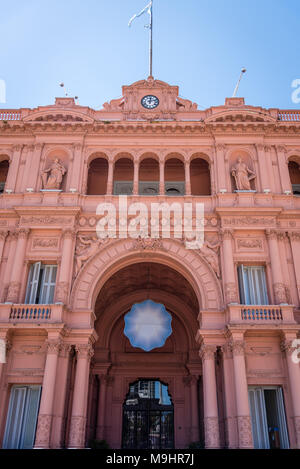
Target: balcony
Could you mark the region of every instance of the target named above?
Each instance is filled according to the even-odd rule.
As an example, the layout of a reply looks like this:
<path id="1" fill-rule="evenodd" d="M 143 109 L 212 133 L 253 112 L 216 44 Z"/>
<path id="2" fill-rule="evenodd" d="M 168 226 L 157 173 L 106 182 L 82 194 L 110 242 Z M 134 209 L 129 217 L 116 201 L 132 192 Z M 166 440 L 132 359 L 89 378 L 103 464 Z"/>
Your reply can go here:
<path id="1" fill-rule="evenodd" d="M 226 311 L 226 322 L 229 324 L 261 324 L 265 325 L 270 324 L 295 324 L 296 322 L 294 318 L 293 306 L 289 305 L 229 305 Z"/>
<path id="2" fill-rule="evenodd" d="M 0 323 L 9 323 L 13 324 L 20 323 L 32 324 L 51 323 L 62 323 L 64 320 L 65 313 L 63 305 L 20 305 L 0 304 Z"/>

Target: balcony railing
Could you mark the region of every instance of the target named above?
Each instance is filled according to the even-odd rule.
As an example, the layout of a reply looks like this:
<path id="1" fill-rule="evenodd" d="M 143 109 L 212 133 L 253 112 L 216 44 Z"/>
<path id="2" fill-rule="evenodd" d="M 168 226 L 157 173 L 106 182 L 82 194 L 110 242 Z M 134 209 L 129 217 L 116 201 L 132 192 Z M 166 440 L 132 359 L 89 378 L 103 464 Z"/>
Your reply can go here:
<path id="1" fill-rule="evenodd" d="M 278 119 L 279 121 L 288 122 L 300 122 L 300 110 L 279 110 L 278 113 Z"/>
<path id="2" fill-rule="evenodd" d="M 267 324 L 289 323 L 294 324 L 295 322 L 293 310 L 293 306 L 287 305 L 229 305 L 227 312 L 227 323 L 244 323 Z"/>
<path id="3" fill-rule="evenodd" d="M 21 323 L 36 323 L 47 322 L 54 323 L 63 322 L 64 309 L 63 305 L 20 305 L 0 304 L 0 322 Z"/>
<path id="4" fill-rule="evenodd" d="M 14 110 L 0 110 L 0 121 L 16 121 L 21 120 L 21 113 Z"/>

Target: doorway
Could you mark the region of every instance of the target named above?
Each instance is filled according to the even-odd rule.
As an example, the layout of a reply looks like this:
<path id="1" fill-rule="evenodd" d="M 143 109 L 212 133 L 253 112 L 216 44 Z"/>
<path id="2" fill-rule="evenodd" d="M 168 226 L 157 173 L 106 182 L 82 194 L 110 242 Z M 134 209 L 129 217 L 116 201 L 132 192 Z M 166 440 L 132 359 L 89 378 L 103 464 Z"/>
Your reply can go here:
<path id="1" fill-rule="evenodd" d="M 254 446 L 255 449 L 285 449 L 289 448 L 289 444 L 284 405 L 282 389 L 281 387 L 249 387 L 249 399 L 251 415 Z"/>
<path id="2" fill-rule="evenodd" d="M 3 447 L 5 449 L 32 449 L 34 445 L 37 421 L 41 391 L 41 386 L 12 386 L 9 405 L 4 438 Z"/>
<path id="3" fill-rule="evenodd" d="M 122 444 L 122 449 L 170 449 L 174 448 L 174 407 L 168 391 L 168 386 L 159 381 L 151 380 L 139 380 L 131 385 L 123 406 L 123 421 Z"/>

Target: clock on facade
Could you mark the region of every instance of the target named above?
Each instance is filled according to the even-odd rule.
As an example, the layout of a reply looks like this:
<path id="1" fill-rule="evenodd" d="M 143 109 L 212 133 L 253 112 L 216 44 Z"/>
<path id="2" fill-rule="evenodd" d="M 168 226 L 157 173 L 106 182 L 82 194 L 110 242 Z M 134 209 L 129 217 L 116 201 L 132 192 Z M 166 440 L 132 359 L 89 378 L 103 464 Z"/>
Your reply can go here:
<path id="1" fill-rule="evenodd" d="M 152 95 L 146 95 L 148 96 L 144 96 L 141 101 L 142 106 L 147 109 L 152 109 L 156 108 L 159 104 L 159 100 L 156 96 Z"/>

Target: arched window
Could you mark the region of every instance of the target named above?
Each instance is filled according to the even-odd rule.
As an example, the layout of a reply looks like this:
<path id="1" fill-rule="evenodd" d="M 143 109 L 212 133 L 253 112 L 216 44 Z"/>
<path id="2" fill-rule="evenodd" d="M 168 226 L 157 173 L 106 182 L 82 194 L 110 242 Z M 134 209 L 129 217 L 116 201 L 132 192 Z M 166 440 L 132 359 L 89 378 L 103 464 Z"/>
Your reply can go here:
<path id="1" fill-rule="evenodd" d="M 206 160 L 200 158 L 196 158 L 191 161 L 190 166 L 191 193 L 193 195 L 202 195 L 204 196 L 211 195 L 211 189 L 210 170 L 209 165 Z"/>
<path id="2" fill-rule="evenodd" d="M 87 195 L 105 195 L 107 191 L 108 166 L 108 161 L 104 158 L 97 158 L 91 161 L 89 168 L 88 175 Z"/>
<path id="3" fill-rule="evenodd" d="M 9 167 L 9 162 L 8 160 L 4 160 L 0 162 L 0 193 L 1 195 L 4 191 L 8 173 Z"/>
<path id="4" fill-rule="evenodd" d="M 158 161 L 152 158 L 146 158 L 141 161 L 139 172 L 139 194 L 148 196 L 155 195 L 159 194 L 159 166 Z"/>
<path id="5" fill-rule="evenodd" d="M 295 161 L 289 161 L 288 166 L 290 178 L 293 194 L 298 195 L 300 195 L 300 169 L 299 164 Z"/>
<path id="6" fill-rule="evenodd" d="M 114 192 L 113 190 L 114 195 L 131 195 L 133 192 L 133 182 L 134 172 L 133 161 L 128 158 L 121 158 L 116 161 L 114 168 Z"/>
<path id="7" fill-rule="evenodd" d="M 177 158 L 171 158 L 166 161 L 165 168 L 165 194 L 171 196 L 181 196 L 185 195 L 185 170 L 183 162 Z"/>

